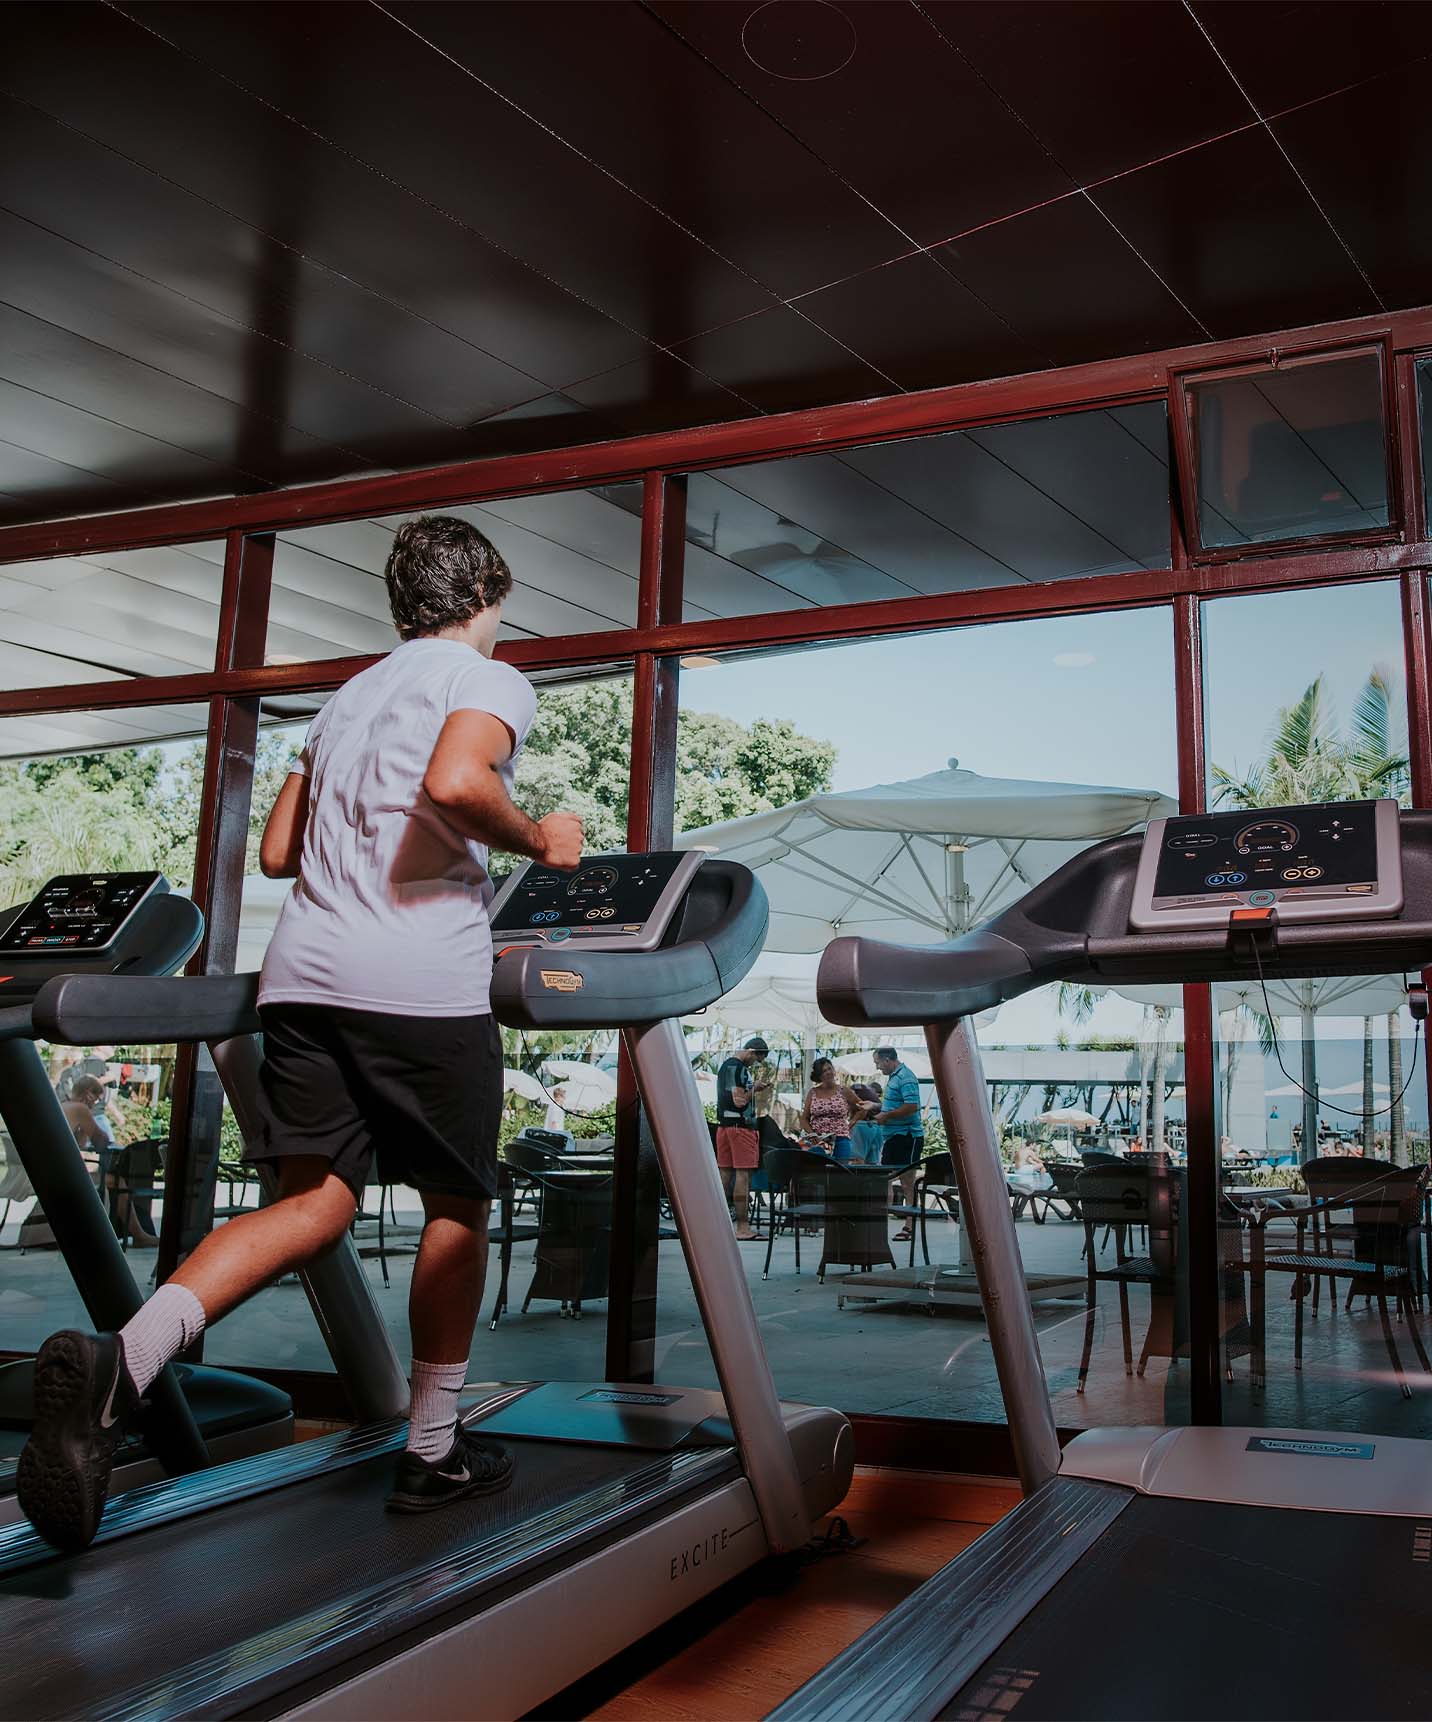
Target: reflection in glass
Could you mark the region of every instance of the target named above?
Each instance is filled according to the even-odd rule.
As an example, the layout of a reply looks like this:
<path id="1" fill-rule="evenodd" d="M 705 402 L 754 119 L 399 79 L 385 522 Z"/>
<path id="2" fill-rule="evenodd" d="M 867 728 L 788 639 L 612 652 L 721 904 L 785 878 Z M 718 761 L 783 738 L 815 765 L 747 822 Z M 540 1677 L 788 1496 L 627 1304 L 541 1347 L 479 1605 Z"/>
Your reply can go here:
<path id="1" fill-rule="evenodd" d="M 593 491 L 564 492 L 432 510 L 467 520 L 483 532 L 507 560 L 515 580 L 504 606 L 500 640 L 606 631 L 635 625 L 640 553 L 641 484 L 628 482 Z M 396 642 L 382 575 L 396 530 L 410 515 L 400 514 L 379 519 L 300 528 L 277 535 L 266 654 L 267 662 L 280 663 L 387 652 Z"/>
<path id="2" fill-rule="evenodd" d="M 1207 548 L 1353 532 L 1387 525 L 1389 518 L 1380 355 L 1369 351 L 1335 359 L 1291 360 L 1255 373 L 1192 380 L 1187 384 L 1196 454 L 1200 542 Z"/>
<path id="3" fill-rule="evenodd" d="M 52 876 L 77 871 L 159 870 L 181 892 L 191 885 L 205 751 L 205 706 L 176 706 L 0 719 L 0 909 L 24 903 Z M 147 1278 L 164 1206 L 164 1176 L 176 1048 L 135 1043 L 72 1048 L 41 1045 L 41 1054 L 97 1190 L 141 1280 Z M 0 1126 L 0 1243 L 6 1246 L 0 1282 L 0 1350 L 32 1351 L 55 1328 L 89 1323 L 9 1135 Z"/>
<path id="4" fill-rule="evenodd" d="M 6 564 L 0 564 L 0 687 L 19 688 L 204 671 L 214 667 L 225 547 L 221 540 Z"/>
<path id="5" fill-rule="evenodd" d="M 886 599 L 1167 566 L 1169 557 L 1168 480 L 1164 405 L 1160 402 L 1041 419 L 693 474 L 688 487 L 684 618 L 690 620 Z"/>
<path id="6" fill-rule="evenodd" d="M 726 1055 L 759 1032 L 769 1044 L 756 1221 L 767 1237 L 741 1249 L 781 1394 L 861 1412 L 1002 1421 L 1002 1405 L 951 1186 L 947 1145 L 919 1025 L 862 1034 L 838 1029 L 820 1018 L 813 982 L 820 951 L 837 932 L 860 931 L 926 944 L 983 922 L 1086 843 L 1170 809 L 1175 778 L 1170 618 L 1158 610 L 984 627 L 737 658 L 682 672 L 677 820 L 688 842 L 755 867 L 774 908 L 766 947 L 750 977 L 686 1028 L 690 1054 L 709 1086 Z M 1121 997 L 1042 988 L 977 1026 L 1057 1417 L 1062 1424 L 1162 1422 L 1170 1376 L 1147 1286 L 1128 1294 L 1134 1374 L 1124 1375 L 1121 1302 L 1114 1282 L 1097 1283 L 1087 1392 L 1076 1392 L 1087 1325 L 1084 1224 L 1058 1180 L 1084 1170 L 1083 1153 L 1124 1154 L 1157 1139 L 1182 1150 L 1181 1012 Z M 870 1166 L 850 1172 L 800 1158 L 803 1110 L 817 1054 L 834 1058 L 842 1083 L 888 1088 L 874 1051 L 890 1043 L 918 1089 L 922 1135 L 916 1177 L 884 1159 L 878 1128 Z M 661 1244 L 657 1368 L 673 1380 L 713 1380 L 678 1246 Z M 1100 1226 L 1094 1242 L 1101 1270 L 1133 1236 Z M 1086 820 L 1096 799 L 1105 813 L 1097 831 Z M 1143 1375 L 1137 1358 L 1153 1333 Z"/>

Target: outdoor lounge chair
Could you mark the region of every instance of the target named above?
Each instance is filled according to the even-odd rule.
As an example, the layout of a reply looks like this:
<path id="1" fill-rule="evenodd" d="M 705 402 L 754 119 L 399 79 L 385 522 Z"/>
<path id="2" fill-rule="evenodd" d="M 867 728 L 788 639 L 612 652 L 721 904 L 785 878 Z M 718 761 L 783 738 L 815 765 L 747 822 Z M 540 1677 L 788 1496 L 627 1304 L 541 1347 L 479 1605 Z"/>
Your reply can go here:
<path id="1" fill-rule="evenodd" d="M 1145 1285 L 1154 1294 L 1173 1295 L 1175 1281 L 1160 1273 L 1150 1257 L 1133 1257 L 1126 1246 L 1132 1229 L 1149 1225 L 1151 1166 L 1122 1162 L 1090 1167 L 1078 1174 L 1076 1188 L 1079 1214 L 1084 1227 L 1087 1286 L 1085 1335 L 1076 1391 L 1083 1394 L 1089 1371 L 1096 1323 L 1099 1283 L 1113 1283 L 1118 1289 L 1126 1376 L 1134 1374 L 1128 1292 L 1130 1285 Z M 1101 1267 L 1094 1234 L 1101 1225 L 1114 1235 L 1115 1261 Z M 1150 1349 L 1151 1325 L 1138 1362 L 1138 1375 L 1143 1375 Z"/>

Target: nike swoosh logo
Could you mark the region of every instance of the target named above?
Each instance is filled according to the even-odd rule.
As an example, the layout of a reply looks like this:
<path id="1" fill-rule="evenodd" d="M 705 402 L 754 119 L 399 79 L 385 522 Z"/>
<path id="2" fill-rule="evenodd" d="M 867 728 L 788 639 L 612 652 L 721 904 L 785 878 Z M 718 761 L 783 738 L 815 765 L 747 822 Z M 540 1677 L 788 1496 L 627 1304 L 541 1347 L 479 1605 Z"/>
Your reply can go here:
<path id="1" fill-rule="evenodd" d="M 117 1366 L 105 1405 L 102 1409 L 99 1421 L 101 1429 L 108 1429 L 114 1425 L 115 1419 L 113 1412 L 115 1398 L 119 1384 L 121 1369 Z"/>
<path id="2" fill-rule="evenodd" d="M 461 1484 L 471 1480 L 471 1473 L 469 1468 L 464 1464 L 461 1473 L 453 1475 L 451 1479 L 456 1483 Z"/>

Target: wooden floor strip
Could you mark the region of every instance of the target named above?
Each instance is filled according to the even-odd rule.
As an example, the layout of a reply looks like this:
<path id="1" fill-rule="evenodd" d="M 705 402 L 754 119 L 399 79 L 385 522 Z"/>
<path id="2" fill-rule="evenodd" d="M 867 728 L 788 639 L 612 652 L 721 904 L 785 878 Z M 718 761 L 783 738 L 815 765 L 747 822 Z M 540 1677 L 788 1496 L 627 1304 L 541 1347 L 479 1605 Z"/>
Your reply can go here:
<path id="1" fill-rule="evenodd" d="M 861 1469 L 839 1513 L 863 1545 L 816 1561 L 785 1581 L 763 1572 L 744 1575 L 533 1713 L 532 1722 L 567 1722 L 584 1716 L 606 1722 L 756 1722 L 1019 1501 L 1016 1485 L 933 1473 Z"/>

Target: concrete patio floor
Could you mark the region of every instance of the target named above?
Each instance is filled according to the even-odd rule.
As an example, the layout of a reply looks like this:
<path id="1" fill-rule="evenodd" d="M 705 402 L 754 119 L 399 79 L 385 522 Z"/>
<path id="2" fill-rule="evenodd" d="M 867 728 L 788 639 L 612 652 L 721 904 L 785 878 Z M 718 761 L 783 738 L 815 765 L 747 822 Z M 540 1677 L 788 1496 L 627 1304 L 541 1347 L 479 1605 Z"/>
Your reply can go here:
<path id="1" fill-rule="evenodd" d="M 779 1389 L 788 1400 L 832 1403 L 849 1412 L 1000 1422 L 1002 1410 L 984 1323 L 977 1310 L 941 1308 L 933 1314 L 892 1302 L 838 1305 L 844 1286 L 838 1270 L 818 1285 L 819 1239 L 803 1239 L 803 1273 L 795 1273 L 793 1239 L 778 1239 L 769 1280 L 761 1280 L 765 1243 L 742 1246 L 748 1279 Z M 1307 1322 L 1304 1368 L 1293 1369 L 1293 1308 L 1285 1275 L 1268 1284 L 1266 1390 L 1252 1388 L 1247 1357 L 1236 1358 L 1224 1387 L 1226 1421 L 1432 1437 L 1432 1378 L 1420 1374 L 1405 1334 L 1399 1342 L 1414 1397 L 1403 1400 L 1393 1377 L 1374 1305 L 1323 1315 Z M 1187 1367 L 1155 1357 L 1142 1379 L 1124 1375 L 1116 1294 L 1102 1286 L 1088 1392 L 1075 1392 L 1084 1325 L 1083 1297 L 1038 1305 L 1036 1321 L 1058 1421 L 1063 1427 L 1187 1422 Z M 555 1303 L 536 1303 L 526 1316 L 517 1313 L 530 1280 L 533 1244 L 517 1245 L 511 1275 L 512 1310 L 491 1334 L 486 1323 L 497 1289 L 497 1259 L 491 1263 L 482 1324 L 472 1351 L 473 1379 L 600 1378 L 604 1369 L 605 1300 L 589 1304 L 576 1322 L 561 1315 Z M 323 1370 L 329 1362 L 301 1289 L 290 1281 L 268 1289 L 208 1335 L 205 1356 L 213 1363 Z M 83 1310 L 57 1253 L 6 1248 L 0 1256 L 0 1349 L 29 1350 L 57 1326 L 84 1325 Z M 715 1376 L 677 1241 L 661 1244 L 657 1377 L 673 1382 L 714 1386 Z M 1025 1221 L 1017 1228 L 1026 1266 L 1032 1272 L 1081 1274 L 1082 1230 L 1069 1223 Z M 365 1264 L 399 1354 L 407 1358 L 406 1301 L 413 1255 L 389 1255 L 390 1288 L 384 1289 L 378 1260 Z M 1137 1288 L 1130 1295 L 1135 1358 L 1148 1323 L 1149 1294 Z M 951 1258 L 955 1239 L 951 1227 L 930 1225 L 931 1260 Z M 130 1257 L 137 1274 L 146 1280 L 155 1257 L 138 1251 Z M 417 1224 L 399 1191 L 399 1227 Z M 0 1242 L 10 1247 L 17 1236 L 18 1207 Z M 367 1247 L 377 1230 L 365 1223 L 360 1241 Z M 1415 1318 L 1432 1331 L 1432 1314 Z"/>

